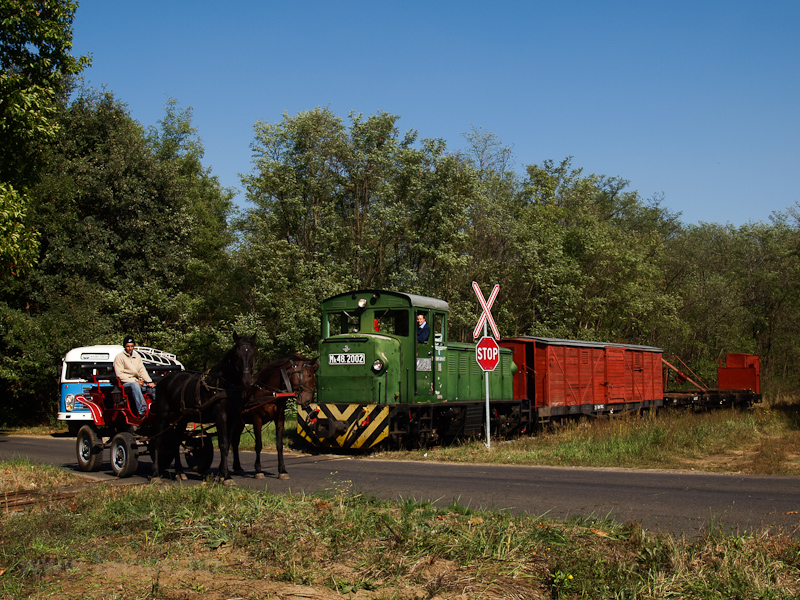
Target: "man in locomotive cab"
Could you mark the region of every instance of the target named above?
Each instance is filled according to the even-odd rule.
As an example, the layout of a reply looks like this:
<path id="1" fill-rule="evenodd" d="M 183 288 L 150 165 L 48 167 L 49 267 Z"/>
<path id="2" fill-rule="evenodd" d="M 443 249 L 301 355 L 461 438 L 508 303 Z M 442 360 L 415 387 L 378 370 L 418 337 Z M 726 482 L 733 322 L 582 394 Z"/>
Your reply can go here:
<path id="1" fill-rule="evenodd" d="M 154 399 L 155 395 L 155 385 L 143 364 L 142 358 L 135 350 L 135 343 L 133 337 L 127 336 L 123 343 L 124 350 L 117 355 L 114 360 L 115 374 L 120 380 L 127 395 L 134 399 L 139 416 L 146 414 L 147 408 L 143 393 L 149 387 L 149 392 Z"/>
<path id="2" fill-rule="evenodd" d="M 417 321 L 418 325 L 417 332 L 417 342 L 421 344 L 426 344 L 430 337 L 430 328 L 427 322 L 426 317 L 424 313 L 419 313 L 417 316 Z"/>

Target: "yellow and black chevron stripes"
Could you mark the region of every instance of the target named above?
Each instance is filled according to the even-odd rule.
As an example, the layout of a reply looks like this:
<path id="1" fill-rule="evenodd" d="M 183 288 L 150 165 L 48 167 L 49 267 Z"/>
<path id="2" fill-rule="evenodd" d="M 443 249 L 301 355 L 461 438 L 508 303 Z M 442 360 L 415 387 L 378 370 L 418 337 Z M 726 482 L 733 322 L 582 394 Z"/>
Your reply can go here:
<path id="1" fill-rule="evenodd" d="M 316 447 L 348 449 L 367 449 L 377 445 L 387 438 L 389 429 L 389 406 L 373 404 L 344 404 L 324 403 L 322 404 L 311 404 L 306 410 L 298 406 L 297 427 L 298 434 Z"/>

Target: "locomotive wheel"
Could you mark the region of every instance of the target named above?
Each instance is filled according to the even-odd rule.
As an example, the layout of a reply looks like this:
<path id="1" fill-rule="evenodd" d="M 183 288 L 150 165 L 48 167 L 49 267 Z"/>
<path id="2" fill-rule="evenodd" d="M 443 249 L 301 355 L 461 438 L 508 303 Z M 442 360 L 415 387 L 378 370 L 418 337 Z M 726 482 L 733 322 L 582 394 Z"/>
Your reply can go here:
<path id="1" fill-rule="evenodd" d="M 102 462 L 102 455 L 103 445 L 100 437 L 95 428 L 89 425 L 83 425 L 78 432 L 76 442 L 76 451 L 79 468 L 83 471 L 88 472 L 93 472 L 99 470 Z"/>
<path id="2" fill-rule="evenodd" d="M 210 437 L 202 438 L 195 437 L 187 438 L 183 443 L 185 450 L 185 456 L 187 467 L 192 471 L 201 474 L 206 473 L 212 465 L 214 453 L 213 444 Z"/>
<path id="3" fill-rule="evenodd" d="M 128 477 L 136 471 L 138 466 L 138 460 L 136 454 L 137 445 L 135 439 L 131 433 L 126 431 L 117 434 L 111 441 L 111 464 L 112 470 L 117 477 Z"/>

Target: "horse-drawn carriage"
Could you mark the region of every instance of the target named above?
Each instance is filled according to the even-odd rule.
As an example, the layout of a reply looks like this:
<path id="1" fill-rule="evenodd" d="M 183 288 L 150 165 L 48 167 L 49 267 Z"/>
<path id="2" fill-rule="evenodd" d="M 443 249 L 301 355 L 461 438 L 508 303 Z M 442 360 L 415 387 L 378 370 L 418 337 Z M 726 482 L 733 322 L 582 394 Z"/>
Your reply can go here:
<path id="1" fill-rule="evenodd" d="M 166 372 L 157 380 L 155 397 L 145 390 L 147 412 L 139 417 L 133 409 L 133 403 L 116 378 L 104 372 L 102 380 L 95 371 L 74 400 L 90 412 L 91 418 L 77 431 L 76 450 L 79 469 L 86 471 L 98 471 L 102 465 L 104 449 L 110 449 L 111 470 L 119 477 L 126 477 L 136 472 L 140 455 L 149 454 L 153 462 L 153 476 L 159 477 L 173 461 L 178 476 L 183 478 L 181 454 L 191 471 L 205 473 L 213 462 L 213 437 L 217 437 L 220 451 L 219 478 L 230 480 L 227 458 L 230 444 L 234 439 L 234 468 L 239 471 L 238 443 L 245 421 L 255 424 L 258 431 L 256 449 L 260 452 L 260 429 L 263 422 L 276 420 L 279 477 L 285 476 L 282 447 L 283 415 L 287 399 L 299 397 L 307 404 L 313 395 L 316 363 L 298 356 L 271 362 L 254 375 L 254 337 L 234 336 L 235 344 L 220 363 L 203 373 L 184 371 L 180 368 Z M 257 453 L 256 476 L 261 472 L 260 457 Z"/>
<path id="2" fill-rule="evenodd" d="M 144 394 L 148 409 L 144 415 L 138 416 L 132 408 L 133 403 L 116 378 L 110 378 L 111 388 L 98 384 L 90 392 L 79 395 L 77 399 L 91 411 L 92 420 L 81 426 L 77 434 L 76 447 L 78 466 L 82 471 L 98 471 L 102 466 L 104 450 L 110 449 L 110 464 L 115 476 L 126 477 L 136 472 L 140 455 L 151 454 L 158 437 L 157 420 L 152 409 L 153 396 L 149 391 Z M 193 424 L 183 432 L 179 442 L 189 469 L 204 474 L 210 467 L 213 460 L 213 447 L 211 437 L 206 428 Z"/>

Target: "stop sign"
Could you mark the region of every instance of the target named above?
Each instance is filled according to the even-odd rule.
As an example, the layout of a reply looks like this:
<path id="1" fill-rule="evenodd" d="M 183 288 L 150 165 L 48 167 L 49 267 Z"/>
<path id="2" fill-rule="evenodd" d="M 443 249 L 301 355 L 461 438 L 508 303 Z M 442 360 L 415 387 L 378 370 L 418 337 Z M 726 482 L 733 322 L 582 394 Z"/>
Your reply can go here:
<path id="1" fill-rule="evenodd" d="M 494 338 L 486 336 L 480 339 L 476 346 L 476 360 L 483 371 L 494 371 L 499 362 L 499 347 Z"/>

